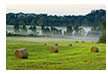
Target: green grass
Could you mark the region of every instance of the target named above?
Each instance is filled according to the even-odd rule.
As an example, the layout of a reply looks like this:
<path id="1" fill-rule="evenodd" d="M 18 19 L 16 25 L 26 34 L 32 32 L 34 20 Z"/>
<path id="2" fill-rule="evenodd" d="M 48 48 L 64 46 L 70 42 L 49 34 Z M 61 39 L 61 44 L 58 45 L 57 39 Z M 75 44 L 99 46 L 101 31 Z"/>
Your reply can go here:
<path id="1" fill-rule="evenodd" d="M 52 41 L 48 41 L 47 43 L 49 44 L 47 46 L 41 45 L 45 42 L 42 41 L 38 42 L 34 41 L 18 40 L 18 38 L 16 37 L 9 39 L 9 37 L 7 37 L 6 52 L 6 69 L 9 70 L 105 70 L 106 68 L 106 44 L 98 44 L 91 42 L 81 43 L 77 43 L 70 41 L 58 41 L 57 43 L 59 44 L 58 49 L 59 47 L 59 53 L 50 53 L 50 47 L 56 42 Z M 15 50 L 20 48 L 27 48 L 29 53 L 29 58 L 27 59 L 16 59 L 14 56 Z M 92 46 L 97 46 L 99 49 L 99 53 L 91 53 L 90 50 Z M 73 46 L 71 47 L 68 46 L 69 43 L 72 43 Z M 19 38 L 22 39 L 24 38 Z"/>

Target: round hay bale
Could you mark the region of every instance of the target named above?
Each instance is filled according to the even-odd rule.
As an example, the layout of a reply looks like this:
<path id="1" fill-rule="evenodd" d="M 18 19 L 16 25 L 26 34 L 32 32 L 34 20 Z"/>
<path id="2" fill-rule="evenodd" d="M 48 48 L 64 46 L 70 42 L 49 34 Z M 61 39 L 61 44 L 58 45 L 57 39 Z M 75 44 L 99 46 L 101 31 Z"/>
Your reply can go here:
<path id="1" fill-rule="evenodd" d="M 54 43 L 54 46 L 58 46 L 58 43 Z"/>
<path id="2" fill-rule="evenodd" d="M 98 40 L 96 43 L 97 44 L 99 44 Z"/>
<path id="3" fill-rule="evenodd" d="M 72 46 L 72 44 L 69 44 L 69 46 Z"/>
<path id="4" fill-rule="evenodd" d="M 86 42 L 82 41 L 80 42 L 84 43 Z"/>
<path id="5" fill-rule="evenodd" d="M 44 43 L 44 45 L 47 45 L 47 43 Z"/>
<path id="6" fill-rule="evenodd" d="M 58 53 L 58 48 L 56 46 L 52 46 L 50 49 L 50 52 L 53 53 Z"/>
<path id="7" fill-rule="evenodd" d="M 24 58 L 28 58 L 28 53 L 26 48 L 21 48 L 15 51 L 15 57 L 17 58 L 21 58 L 19 59 Z"/>
<path id="8" fill-rule="evenodd" d="M 75 41 L 75 43 L 79 43 L 79 41 Z"/>
<path id="9" fill-rule="evenodd" d="M 99 52 L 99 48 L 97 47 L 92 47 L 91 50 L 91 52 Z"/>

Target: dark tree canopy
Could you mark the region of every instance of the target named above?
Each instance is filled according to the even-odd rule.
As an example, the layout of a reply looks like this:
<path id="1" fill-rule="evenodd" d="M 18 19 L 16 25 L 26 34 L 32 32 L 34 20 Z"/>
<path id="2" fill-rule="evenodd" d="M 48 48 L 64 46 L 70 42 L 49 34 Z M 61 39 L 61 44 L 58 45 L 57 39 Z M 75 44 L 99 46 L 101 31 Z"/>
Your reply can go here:
<path id="1" fill-rule="evenodd" d="M 70 24 L 72 26 L 76 25 L 76 24 L 80 26 L 99 26 L 103 23 L 100 23 L 104 20 L 106 20 L 106 11 L 102 9 L 98 10 L 94 10 L 89 13 L 85 15 L 78 15 L 80 16 L 70 15 L 59 16 L 53 15 L 55 16 L 44 14 L 39 14 L 27 13 L 29 14 L 21 13 L 10 13 L 6 14 L 6 24 L 9 25 L 16 25 L 14 24 L 21 22 L 19 21 L 23 21 L 25 24 L 26 25 L 38 25 L 42 26 L 40 25 L 49 26 L 66 26 L 66 24 Z"/>

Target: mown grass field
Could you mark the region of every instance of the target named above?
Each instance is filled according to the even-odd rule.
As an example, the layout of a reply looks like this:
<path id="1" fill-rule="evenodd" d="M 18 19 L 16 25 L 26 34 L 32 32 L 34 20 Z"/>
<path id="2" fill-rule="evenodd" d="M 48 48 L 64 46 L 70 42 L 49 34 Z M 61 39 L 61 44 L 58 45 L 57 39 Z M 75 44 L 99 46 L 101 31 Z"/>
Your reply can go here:
<path id="1" fill-rule="evenodd" d="M 6 44 L 6 69 L 9 70 L 105 70 L 106 68 L 106 44 L 101 44 L 103 43 L 97 44 L 94 42 L 90 42 L 80 43 L 82 42 L 76 43 L 72 41 L 46 41 L 48 42 L 40 41 L 40 42 L 35 40 L 31 41 L 28 40 L 27 39 L 29 37 L 13 37 L 7 37 Z M 20 48 L 26 48 L 28 49 L 29 57 L 28 59 L 16 59 L 14 56 L 15 50 Z M 50 47 L 53 46 L 54 43 L 58 43 L 59 44 L 58 49 L 59 47 L 59 53 L 50 53 Z M 99 49 L 99 53 L 91 53 L 91 51 L 90 50 L 92 46 L 97 46 Z M 72 43 L 72 47 L 67 46 L 69 45 L 67 44 Z M 43 45 L 45 42 L 49 44 L 46 46 Z M 26 39 L 25 41 L 22 39 Z"/>

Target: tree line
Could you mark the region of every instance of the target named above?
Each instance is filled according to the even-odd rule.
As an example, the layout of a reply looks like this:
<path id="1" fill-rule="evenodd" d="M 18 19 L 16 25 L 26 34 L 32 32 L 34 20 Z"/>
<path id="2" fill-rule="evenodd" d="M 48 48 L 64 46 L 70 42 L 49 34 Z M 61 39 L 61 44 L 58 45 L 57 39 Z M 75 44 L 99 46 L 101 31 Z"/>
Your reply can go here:
<path id="1" fill-rule="evenodd" d="M 70 24 L 72 26 L 76 26 L 74 25 L 78 24 L 78 26 L 95 26 L 93 27 L 101 25 L 101 21 L 106 20 L 106 11 L 102 9 L 98 10 L 93 10 L 89 13 L 85 15 L 77 15 L 79 16 L 71 15 L 67 15 L 61 16 L 53 15 L 55 16 L 44 14 L 40 14 L 28 13 L 26 14 L 21 12 L 19 13 L 7 13 L 6 16 L 6 24 L 9 25 L 21 25 L 21 24 L 20 20 L 21 21 L 26 25 L 38 25 L 42 26 L 40 25 L 49 26 L 67 26 L 65 25 Z"/>
<path id="2" fill-rule="evenodd" d="M 41 26 L 41 29 L 43 33 L 49 33 L 51 32 L 53 34 L 61 34 L 61 30 L 56 29 L 55 26 L 65 26 L 67 29 L 67 31 L 63 34 L 67 35 L 71 35 L 73 31 L 73 30 L 77 33 L 82 30 L 84 29 L 80 28 L 80 26 L 92 26 L 94 31 L 95 30 L 96 30 L 98 26 L 98 30 L 106 30 L 106 11 L 102 9 L 99 10 L 94 10 L 87 14 L 88 15 L 85 15 L 81 16 L 83 15 L 76 16 L 74 15 L 70 16 L 72 15 L 64 16 L 66 15 L 62 16 L 58 16 L 54 15 L 55 16 L 44 14 L 39 14 L 27 13 L 29 14 L 21 13 L 10 13 L 6 14 L 6 24 L 9 25 L 14 25 L 14 32 L 21 32 L 19 31 L 26 33 L 28 29 L 27 30 L 27 25 L 31 26 L 29 27 L 30 31 L 31 29 L 33 33 L 36 33 L 37 28 L 35 27 L 37 26 Z M 46 26 L 50 26 L 51 28 L 50 30 L 49 27 L 44 27 Z"/>

